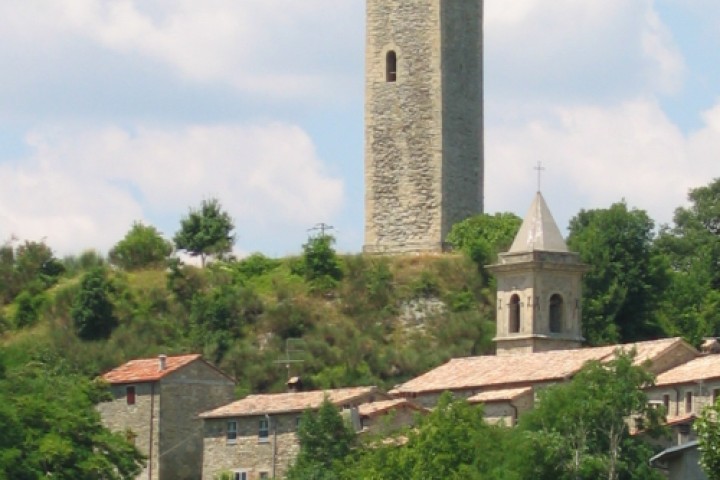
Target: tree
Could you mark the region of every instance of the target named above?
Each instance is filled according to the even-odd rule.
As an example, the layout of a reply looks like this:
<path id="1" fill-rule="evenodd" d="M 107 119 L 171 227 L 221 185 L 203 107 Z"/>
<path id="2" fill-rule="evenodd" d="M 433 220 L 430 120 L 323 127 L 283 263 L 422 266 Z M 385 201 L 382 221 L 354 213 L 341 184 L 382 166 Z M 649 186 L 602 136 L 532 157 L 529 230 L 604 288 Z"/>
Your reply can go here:
<path id="1" fill-rule="evenodd" d="M 327 480 L 339 478 L 333 470 L 337 468 L 337 464 L 348 456 L 355 441 L 355 434 L 351 427 L 346 423 L 339 411 L 326 397 L 317 412 L 306 411 L 301 418 L 298 430 L 298 437 L 300 445 L 300 451 L 287 476 L 288 480 Z"/>
<path id="2" fill-rule="evenodd" d="M 570 221 L 568 244 L 570 249 L 578 252 L 584 262 L 593 267 L 584 277 L 583 334 L 590 344 L 595 345 L 642 340 L 656 337 L 662 333 L 656 314 L 669 280 L 668 264 L 665 257 L 653 247 L 653 232 L 654 224 L 645 211 L 628 208 L 625 202 L 613 204 L 609 209 L 583 210 Z"/>
<path id="3" fill-rule="evenodd" d="M 344 479 L 359 478 L 391 480 L 462 479 L 486 479 L 515 478 L 505 467 L 506 444 L 514 431 L 498 426 L 490 426 L 484 420 L 482 407 L 469 405 L 465 400 L 454 399 L 447 391 L 441 396 L 435 409 L 428 415 L 420 419 L 416 427 L 400 434 L 396 441 L 375 443 L 361 452 L 355 460 L 351 459 L 342 475 Z M 403 437 L 407 440 L 401 445 Z"/>
<path id="4" fill-rule="evenodd" d="M 700 464 L 707 475 L 709 480 L 720 480 L 720 398 L 715 404 L 705 408 L 700 416 L 696 421 L 694 425 L 698 437 L 699 449 L 701 453 L 701 457 Z"/>
<path id="5" fill-rule="evenodd" d="M 303 259 L 304 263 L 303 267 L 305 278 L 319 290 L 327 290 L 333 288 L 336 284 L 343 276 L 343 272 L 341 268 L 340 262 L 333 247 L 335 240 L 333 236 L 326 234 L 322 234 L 309 238 L 307 243 L 303 245 Z"/>
<path id="6" fill-rule="evenodd" d="M 663 227 L 656 243 L 660 251 L 668 257 L 672 269 L 670 285 L 661 311 L 666 329 L 670 335 L 682 335 L 692 343 L 698 345 L 703 337 L 720 335 L 720 291 L 720 179 L 716 179 L 708 185 L 691 190 L 689 194 L 690 206 L 676 209 L 673 227 Z"/>
<path id="7" fill-rule="evenodd" d="M 627 418 L 641 418 L 644 429 L 650 433 L 660 432 L 661 412 L 649 406 L 644 389 L 654 384 L 654 377 L 641 367 L 633 364 L 633 354 L 618 353 L 615 359 L 606 363 L 591 361 L 569 382 L 542 390 L 535 408 L 521 417 L 519 427 L 526 450 L 534 451 L 534 455 L 519 459 L 516 466 L 521 478 L 556 479 L 604 478 L 608 480 L 662 478 L 646 464 L 652 453 L 648 443 L 638 436 L 630 436 Z"/>
<path id="8" fill-rule="evenodd" d="M 127 270 L 132 270 L 162 265 L 165 260 L 172 252 L 172 244 L 163 238 L 154 226 L 147 226 L 139 222 L 134 222 L 131 228 L 122 240 L 115 245 L 109 252 L 109 259 L 111 263 Z"/>
<path id="9" fill-rule="evenodd" d="M 455 248 L 467 253 L 470 257 L 481 269 L 486 265 L 493 263 L 497 254 L 509 249 L 522 223 L 522 219 L 514 214 L 505 212 L 492 215 L 484 214 L 473 216 L 454 225 L 448 235 L 447 240 Z"/>
<path id="10" fill-rule="evenodd" d="M 59 478 L 83 480 L 132 480 L 141 472 L 144 459 L 137 449 L 126 440 L 122 434 L 112 433 L 103 427 L 94 405 L 102 399 L 109 399 L 106 386 L 94 383 L 81 376 L 62 372 L 56 365 L 35 361 L 23 367 L 10 369 L 0 380 L 0 423 L 3 427 L 3 433 L 0 437 L 0 479 L 29 480 L 40 478 Z"/>
<path id="11" fill-rule="evenodd" d="M 201 256 L 201 266 L 205 266 L 206 258 L 211 255 L 221 255 L 230 252 L 235 241 L 234 230 L 234 224 L 229 214 L 222 209 L 218 199 L 203 200 L 199 210 L 190 209 L 189 214 L 181 219 L 181 228 L 175 235 L 173 240 L 178 249 L 187 251 L 191 256 Z"/>
<path id="12" fill-rule="evenodd" d="M 92 340 L 108 338 L 118 323 L 114 313 L 114 308 L 109 296 L 111 288 L 104 269 L 96 268 L 85 274 L 82 278 L 79 291 L 73 303 L 71 315 L 76 333 L 82 340 Z"/>

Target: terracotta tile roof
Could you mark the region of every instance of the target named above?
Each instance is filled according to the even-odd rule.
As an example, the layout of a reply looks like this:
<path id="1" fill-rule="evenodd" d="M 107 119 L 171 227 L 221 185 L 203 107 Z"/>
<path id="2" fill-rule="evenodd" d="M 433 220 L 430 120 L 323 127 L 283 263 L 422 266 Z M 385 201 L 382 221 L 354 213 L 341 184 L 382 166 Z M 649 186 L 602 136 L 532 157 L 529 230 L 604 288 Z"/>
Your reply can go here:
<path id="1" fill-rule="evenodd" d="M 250 416 L 294 412 L 301 412 L 305 410 L 319 408 L 327 394 L 331 403 L 339 406 L 353 402 L 367 395 L 379 394 L 377 387 L 370 386 L 339 389 L 323 391 L 322 390 L 301 392 L 293 392 L 274 394 L 264 394 L 250 395 L 242 399 L 210 411 L 200 414 L 200 418 L 216 418 Z M 384 398 L 384 394 L 380 394 Z"/>
<path id="2" fill-rule="evenodd" d="M 523 387 L 525 388 L 505 389 L 482 392 L 467 399 L 469 403 L 486 403 L 506 401 L 510 402 L 520 397 L 533 391 L 532 387 Z"/>
<path id="3" fill-rule="evenodd" d="M 417 405 L 405 399 L 393 399 L 391 400 L 386 400 L 363 404 L 358 407 L 358 412 L 361 417 L 372 417 L 383 414 L 391 410 L 401 408 L 409 408 L 421 412 L 429 412 L 429 410 L 423 407 Z"/>
<path id="4" fill-rule="evenodd" d="M 693 412 L 689 414 L 679 416 L 669 417 L 667 419 L 666 425 L 671 426 L 679 425 L 694 422 L 697 417 Z"/>
<path id="5" fill-rule="evenodd" d="M 453 359 L 442 365 L 393 389 L 390 395 L 399 395 L 428 392 L 438 392 L 448 390 L 464 390 L 478 388 L 486 389 L 491 387 L 510 388 L 545 382 L 561 381 L 570 377 L 580 370 L 585 363 L 592 360 L 602 361 L 611 359 L 618 347 L 627 350 L 636 349 L 636 363 L 640 364 L 654 359 L 674 346 L 685 342 L 679 337 L 621 345 L 502 356 L 484 356 Z"/>
<path id="6" fill-rule="evenodd" d="M 704 380 L 720 378 L 720 355 L 715 354 L 699 357 L 679 366 L 658 375 L 656 381 L 656 386 L 663 386 L 693 382 L 697 380 Z"/>
<path id="7" fill-rule="evenodd" d="M 132 360 L 102 375 L 103 379 L 112 384 L 140 383 L 157 381 L 169 374 L 183 367 L 200 358 L 201 354 L 189 354 L 191 355 L 169 356 L 166 357 L 166 369 L 160 370 L 160 362 L 158 357 L 153 358 Z"/>

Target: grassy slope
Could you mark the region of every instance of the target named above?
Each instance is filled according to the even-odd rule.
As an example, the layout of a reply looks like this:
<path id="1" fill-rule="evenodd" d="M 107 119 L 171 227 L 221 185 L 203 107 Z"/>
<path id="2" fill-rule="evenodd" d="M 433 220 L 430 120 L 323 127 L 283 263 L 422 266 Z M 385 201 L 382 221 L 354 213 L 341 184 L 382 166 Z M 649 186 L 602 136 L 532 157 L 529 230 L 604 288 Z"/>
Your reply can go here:
<path id="1" fill-rule="evenodd" d="M 387 257 L 343 256 L 344 279 L 330 292 L 315 292 L 302 277 L 292 273 L 296 259 L 281 259 L 276 267 L 259 275 L 240 274 L 236 264 L 218 264 L 205 270 L 186 269 L 183 278 L 169 288 L 167 271 L 112 272 L 113 300 L 119 325 L 109 339 L 91 342 L 80 341 L 73 332 L 70 310 L 80 277 L 66 278 L 48 292 L 40 323 L 30 328 L 6 332 L 2 341 L 12 362 L 20 362 L 31 357 L 47 357 L 67 362 L 72 368 L 93 376 L 131 358 L 198 351 L 238 379 L 240 393 L 282 390 L 288 374 L 300 374 L 308 385 L 325 388 L 358 384 L 378 384 L 386 388 L 454 357 L 490 352 L 494 327 L 491 289 L 484 283 L 474 264 L 460 255 Z M 203 299 L 222 299 L 217 308 L 208 300 L 204 311 L 198 307 Z M 224 327 L 213 330 L 210 326 L 215 314 Z M 278 361 L 289 356 L 294 361 L 289 370 Z M 12 307 L 5 307 L 4 318 L 12 318 Z"/>

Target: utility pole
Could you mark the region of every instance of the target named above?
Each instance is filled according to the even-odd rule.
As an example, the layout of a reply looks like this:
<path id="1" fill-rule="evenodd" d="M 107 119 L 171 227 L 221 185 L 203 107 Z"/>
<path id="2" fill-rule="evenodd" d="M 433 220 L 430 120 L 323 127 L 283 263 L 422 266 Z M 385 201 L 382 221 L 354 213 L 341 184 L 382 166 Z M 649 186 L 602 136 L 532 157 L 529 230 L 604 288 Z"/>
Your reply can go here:
<path id="1" fill-rule="evenodd" d="M 323 222 L 317 224 L 312 228 L 308 229 L 308 232 L 316 231 L 320 231 L 320 235 L 321 237 L 325 237 L 326 235 L 326 231 L 333 230 L 334 230 L 334 227 Z"/>

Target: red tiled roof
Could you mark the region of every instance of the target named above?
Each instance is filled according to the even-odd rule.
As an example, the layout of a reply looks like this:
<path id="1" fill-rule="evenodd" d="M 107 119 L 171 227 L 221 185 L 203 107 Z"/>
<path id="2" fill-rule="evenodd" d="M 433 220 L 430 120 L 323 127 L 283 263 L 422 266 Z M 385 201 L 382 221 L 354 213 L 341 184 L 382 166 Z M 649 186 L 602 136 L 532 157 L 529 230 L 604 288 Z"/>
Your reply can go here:
<path id="1" fill-rule="evenodd" d="M 532 392 L 532 387 L 523 387 L 525 388 L 508 389 L 485 391 L 468 398 L 468 403 L 486 403 L 507 401 L 510 402 L 524 395 Z"/>
<path id="2" fill-rule="evenodd" d="M 326 396 L 335 405 L 341 405 L 352 403 L 364 396 L 379 393 L 376 386 L 368 386 L 321 391 L 291 392 L 275 394 L 266 394 L 250 395 L 242 399 L 210 411 L 200 414 L 200 418 L 216 418 L 250 416 L 294 412 L 299 412 L 309 409 L 318 409 Z"/>
<path id="3" fill-rule="evenodd" d="M 417 405 L 405 399 L 393 399 L 391 400 L 386 400 L 363 404 L 358 407 L 358 412 L 361 417 L 371 417 L 379 415 L 394 409 L 403 408 L 408 408 L 422 412 L 429 412 L 429 410 L 423 407 Z"/>
<path id="4" fill-rule="evenodd" d="M 720 355 L 714 354 L 712 355 L 702 356 L 658 375 L 656 381 L 656 386 L 663 386 L 694 382 L 698 380 L 704 380 L 720 378 Z"/>
<path id="5" fill-rule="evenodd" d="M 389 394 L 396 395 L 453 390 L 465 390 L 477 388 L 513 388 L 537 383 L 559 381 L 565 380 L 579 371 L 585 363 L 592 360 L 601 361 L 610 360 L 618 348 L 628 351 L 636 349 L 635 364 L 641 364 L 648 360 L 652 361 L 674 346 L 685 342 L 679 337 L 631 344 L 501 356 L 484 356 L 453 359 L 442 365 L 393 389 Z"/>
<path id="6" fill-rule="evenodd" d="M 154 382 L 200 358 L 201 354 L 189 354 L 191 355 L 169 356 L 166 357 L 166 368 L 160 371 L 160 362 L 158 357 L 153 358 L 132 360 L 102 375 L 103 379 L 112 384 L 122 384 L 133 383 Z"/>

